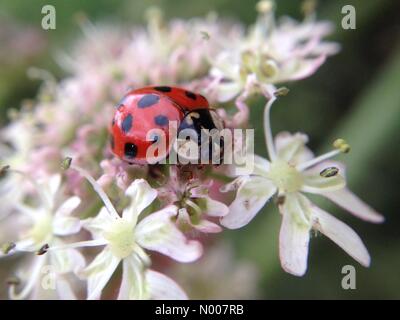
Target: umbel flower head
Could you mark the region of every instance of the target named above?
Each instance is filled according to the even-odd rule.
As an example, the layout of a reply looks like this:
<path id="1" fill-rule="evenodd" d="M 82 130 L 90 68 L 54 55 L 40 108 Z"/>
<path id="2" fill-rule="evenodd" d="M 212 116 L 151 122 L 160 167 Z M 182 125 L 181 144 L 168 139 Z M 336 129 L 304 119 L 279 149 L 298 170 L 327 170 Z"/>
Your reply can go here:
<path id="1" fill-rule="evenodd" d="M 168 181 L 166 185 L 159 189 L 159 195 L 168 202 L 173 203 L 178 207 L 178 213 L 176 216 L 176 222 L 179 227 L 184 230 L 189 230 L 194 229 L 200 232 L 209 233 L 217 233 L 222 231 L 222 228 L 214 222 L 210 221 L 210 218 L 221 218 L 227 214 L 229 210 L 225 204 L 219 201 L 212 199 L 209 195 L 209 189 L 213 181 L 205 183 L 199 179 L 182 177 L 182 172 L 176 166 L 171 166 Z M 186 172 L 183 172 L 184 177 Z"/>
<path id="2" fill-rule="evenodd" d="M 269 116 L 271 107 L 276 98 L 272 96 L 265 109 L 264 124 L 265 136 L 269 156 L 269 160 L 254 155 L 254 170 L 252 174 L 239 176 L 233 182 L 224 186 L 223 191 L 237 190 L 236 197 L 229 207 L 229 214 L 221 219 L 221 224 L 228 228 L 235 229 L 242 227 L 249 223 L 271 198 L 276 195 L 280 213 L 282 214 L 282 222 L 279 241 L 280 258 L 283 270 L 301 277 L 306 271 L 310 233 L 312 229 L 319 231 L 328 237 L 364 266 L 370 266 L 370 256 L 359 236 L 349 227 L 311 202 L 303 193 L 308 193 L 321 195 L 329 199 L 358 217 L 367 221 L 378 223 L 383 221 L 383 217 L 363 202 L 346 187 L 345 176 L 345 168 L 343 164 L 329 159 L 341 153 L 346 153 L 350 151 L 350 146 L 342 139 L 336 140 L 334 144 L 335 150 L 317 157 L 304 145 L 308 142 L 307 136 L 301 133 L 291 134 L 286 132 L 278 134 L 274 141 L 272 136 Z"/>
<path id="3" fill-rule="evenodd" d="M 61 175 L 54 175 L 43 181 L 36 182 L 20 172 L 11 172 L 8 174 L 19 174 L 30 180 L 33 186 L 35 194 L 39 196 L 39 205 L 35 207 L 28 206 L 21 201 L 14 204 L 14 213 L 7 218 L 9 222 L 3 222 L 0 226 L 1 233 L 6 233 L 12 222 L 13 230 L 18 232 L 18 237 L 4 246 L 4 252 L 0 257 L 4 258 L 11 255 L 24 253 L 25 256 L 15 273 L 18 278 L 17 282 L 10 282 L 9 293 L 11 299 L 23 299 L 30 296 L 35 299 L 46 298 L 55 298 L 74 299 L 75 295 L 71 286 L 64 275 L 73 272 L 77 272 L 84 267 L 85 261 L 83 257 L 77 250 L 70 248 L 64 251 L 53 251 L 47 255 L 43 255 L 48 247 L 53 245 L 60 246 L 65 245 L 65 236 L 77 234 L 81 228 L 81 221 L 71 214 L 79 205 L 81 201 L 77 196 L 70 197 L 63 201 L 59 201 L 59 192 L 61 181 Z M 52 284 L 43 285 L 43 276 L 50 272 Z M 23 283 L 24 287 L 20 290 L 17 289 Z"/>
<path id="4" fill-rule="evenodd" d="M 246 35 L 239 41 L 231 42 L 212 59 L 212 67 L 210 73 L 217 80 L 212 84 L 215 86 L 218 100 L 223 102 L 228 101 L 240 94 L 247 96 L 254 91 L 264 93 L 269 86 L 290 81 L 300 80 L 310 76 L 324 63 L 327 57 L 337 53 L 339 49 L 338 44 L 322 40 L 334 29 L 330 23 L 316 21 L 314 15 L 307 15 L 304 21 L 298 22 L 288 17 L 282 18 L 279 22 L 275 21 L 274 12 L 274 1 L 264 0 L 258 3 L 257 8 L 259 12 L 259 16 L 255 24 L 251 27 Z"/>
<path id="5" fill-rule="evenodd" d="M 139 217 L 143 212 L 157 197 L 157 191 L 151 187 L 145 180 L 141 179 L 134 180 L 125 193 L 130 200 L 130 204 L 125 208 L 120 216 L 101 187 L 85 170 L 70 164 L 71 168 L 79 171 L 92 185 L 97 193 L 103 201 L 105 206 L 101 209 L 97 216 L 82 221 L 82 226 L 92 234 L 93 240 L 84 241 L 61 246 L 49 247 L 48 252 L 57 252 L 69 248 L 78 248 L 98 246 L 105 247 L 88 266 L 82 272 L 83 277 L 87 279 L 87 299 L 99 299 L 102 291 L 122 261 L 123 273 L 118 299 L 186 299 L 187 295 L 183 291 L 173 280 L 162 274 L 153 270 L 149 269 L 151 262 L 150 258 L 144 249 L 155 251 L 168 256 L 179 262 L 192 262 L 202 255 L 202 247 L 199 242 L 187 239 L 175 225 L 171 219 L 177 214 L 177 207 L 172 205 L 150 214 L 138 222 Z"/>

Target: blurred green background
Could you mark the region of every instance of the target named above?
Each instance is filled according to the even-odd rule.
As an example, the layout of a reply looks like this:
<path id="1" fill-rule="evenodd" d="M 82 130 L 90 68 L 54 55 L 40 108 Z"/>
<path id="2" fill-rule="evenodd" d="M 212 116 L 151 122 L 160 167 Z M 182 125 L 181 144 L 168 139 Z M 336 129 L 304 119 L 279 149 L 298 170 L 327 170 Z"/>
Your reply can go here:
<path id="1" fill-rule="evenodd" d="M 278 258 L 278 237 L 280 217 L 275 208 L 266 209 L 256 217 L 255 222 L 238 231 L 226 231 L 223 236 L 230 239 L 235 245 L 238 257 L 254 261 L 261 272 L 260 297 L 268 299 L 292 299 L 353 299 L 366 298 L 387 299 L 400 298 L 400 219 L 399 213 L 400 153 L 400 2 L 393 0 L 341 0 L 337 1 L 318 1 L 318 18 L 331 20 L 336 26 L 336 32 L 330 39 L 340 42 L 343 51 L 333 57 L 312 77 L 301 82 L 286 84 L 292 92 L 277 103 L 272 115 L 274 131 L 304 131 L 309 134 L 312 148 L 321 152 L 327 149 L 335 137 L 342 137 L 348 140 L 352 147 L 352 153 L 341 158 L 348 164 L 349 186 L 366 201 L 385 215 L 387 221 L 380 226 L 362 222 L 328 203 L 324 203 L 325 207 L 355 229 L 366 243 L 372 257 L 372 266 L 368 269 L 364 269 L 326 238 L 320 236 L 311 241 L 308 273 L 302 278 L 296 278 L 282 271 Z M 217 12 L 221 17 L 238 19 L 245 24 L 253 23 L 255 16 L 255 0 L 211 0 L 195 1 L 179 0 L 157 1 L 117 1 L 113 0 L 83 1 L 79 0 L 59 1 L 43 1 L 3 0 L 0 4 L 0 107 L 1 123 L 6 124 L 6 108 L 17 108 L 23 99 L 34 98 L 39 82 L 28 79 L 26 72 L 27 67 L 33 65 L 50 70 L 59 79 L 64 75 L 53 59 L 57 52 L 70 49 L 70 45 L 80 31 L 76 22 L 77 14 L 84 12 L 91 21 L 106 21 L 129 25 L 144 22 L 146 9 L 151 5 L 157 5 L 162 8 L 168 18 L 202 16 L 211 11 Z M 41 31 L 41 9 L 44 4 L 55 4 L 57 12 L 57 30 Z M 341 267 L 348 264 L 355 265 L 357 273 L 357 290 L 346 290 L 341 289 Z M 343 30 L 341 26 L 341 8 L 348 3 L 354 5 L 357 13 L 357 30 Z M 301 1 L 277 0 L 277 15 L 287 14 L 301 19 Z M 23 28 L 27 32 L 34 30 L 39 33 L 39 43 L 25 44 L 23 38 L 14 37 L 13 31 L 17 28 Z M 255 100 L 252 117 L 252 123 L 256 129 L 262 126 L 259 115 L 264 105 L 261 100 Z M 262 132 L 257 129 L 256 151 L 266 155 Z M 20 55 L 10 54 L 10 45 L 21 48 Z"/>

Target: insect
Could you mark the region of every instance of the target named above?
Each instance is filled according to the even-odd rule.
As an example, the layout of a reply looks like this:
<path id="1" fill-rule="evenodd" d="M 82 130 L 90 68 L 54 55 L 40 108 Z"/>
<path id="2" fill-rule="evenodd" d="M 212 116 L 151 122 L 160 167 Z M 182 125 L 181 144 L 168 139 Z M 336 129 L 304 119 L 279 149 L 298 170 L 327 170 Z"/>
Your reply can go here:
<path id="1" fill-rule="evenodd" d="M 173 141 L 169 141 L 169 123 L 175 120 L 177 124 L 177 135 L 185 129 L 191 129 L 196 135 L 197 139 L 192 137 L 188 140 L 199 148 L 204 141 L 201 134 L 202 129 L 212 130 L 213 129 L 222 130 L 224 126 L 223 122 L 214 109 L 210 108 L 208 101 L 204 96 L 178 87 L 162 86 L 151 86 L 129 91 L 121 100 L 116 107 L 115 113 L 112 120 L 110 141 L 112 152 L 121 159 L 132 164 L 143 164 L 148 163 L 146 155 L 149 148 L 154 144 L 164 143 L 166 147 L 164 154 L 155 154 L 158 159 L 165 159 L 169 155 Z M 148 132 L 154 132 L 154 129 L 159 129 L 163 134 L 155 134 L 149 138 Z M 223 139 L 219 138 L 219 151 L 223 150 Z M 208 148 L 206 157 L 210 157 L 211 152 Z M 204 156 L 199 152 L 199 159 Z"/>

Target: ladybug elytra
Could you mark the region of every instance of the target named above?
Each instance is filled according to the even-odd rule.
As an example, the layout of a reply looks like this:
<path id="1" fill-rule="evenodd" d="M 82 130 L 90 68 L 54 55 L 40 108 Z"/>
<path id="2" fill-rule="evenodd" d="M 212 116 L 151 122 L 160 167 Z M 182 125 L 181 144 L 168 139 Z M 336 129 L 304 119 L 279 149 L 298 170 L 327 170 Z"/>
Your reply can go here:
<path id="1" fill-rule="evenodd" d="M 211 109 L 207 100 L 204 96 L 178 87 L 162 86 L 152 86 L 129 91 L 122 99 L 117 106 L 112 122 L 111 131 L 111 147 L 114 154 L 123 160 L 133 164 L 143 164 L 147 163 L 147 153 L 149 148 L 155 143 L 164 143 L 166 146 L 164 154 L 157 154 L 158 159 L 164 159 L 168 157 L 172 141 L 168 141 L 169 133 L 169 125 L 171 121 L 177 122 L 177 135 L 184 130 L 188 129 L 195 133 L 198 139 L 191 140 L 199 146 L 204 142 L 200 139 L 202 129 L 211 130 L 215 129 L 220 130 L 224 128 L 223 123 L 220 119 L 215 110 Z M 161 130 L 164 135 L 156 135 L 149 138 L 148 133 L 155 129 Z M 220 143 L 222 149 L 223 141 L 221 138 Z"/>

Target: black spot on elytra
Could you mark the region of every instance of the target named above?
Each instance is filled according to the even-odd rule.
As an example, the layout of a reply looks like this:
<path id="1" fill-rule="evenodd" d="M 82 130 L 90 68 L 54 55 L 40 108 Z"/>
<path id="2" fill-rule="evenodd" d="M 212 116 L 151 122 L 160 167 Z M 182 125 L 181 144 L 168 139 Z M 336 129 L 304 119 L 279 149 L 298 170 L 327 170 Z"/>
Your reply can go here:
<path id="1" fill-rule="evenodd" d="M 153 88 L 156 90 L 162 92 L 171 92 L 172 88 L 171 90 L 171 87 L 167 86 L 157 86 Z"/>
<path id="2" fill-rule="evenodd" d="M 130 158 L 134 158 L 136 156 L 137 152 L 137 146 L 135 144 L 131 143 L 125 143 L 124 149 L 124 153 L 126 157 Z"/>
<path id="3" fill-rule="evenodd" d="M 185 91 L 185 95 L 189 98 L 193 100 L 196 100 L 197 97 L 195 93 L 194 95 L 194 93 L 189 91 Z"/>
<path id="4" fill-rule="evenodd" d="M 168 124 L 169 120 L 168 117 L 167 117 L 163 115 L 159 115 L 154 118 L 154 120 L 155 124 L 160 126 L 164 126 Z"/>
<path id="5" fill-rule="evenodd" d="M 132 127 L 132 122 L 133 118 L 131 114 L 128 114 L 122 122 L 121 127 L 123 132 L 125 133 L 129 132 Z"/>
<path id="6" fill-rule="evenodd" d="M 113 118 L 112 121 L 111 125 L 112 124 L 113 127 L 115 124 L 115 118 Z"/>
<path id="7" fill-rule="evenodd" d="M 114 137 L 112 134 L 110 137 L 110 145 L 112 150 L 113 150 L 115 146 L 114 141 Z"/>
<path id="8" fill-rule="evenodd" d="M 146 108 L 151 106 L 155 104 L 159 101 L 160 97 L 154 94 L 148 94 L 144 96 L 139 100 L 138 105 L 139 108 Z"/>

